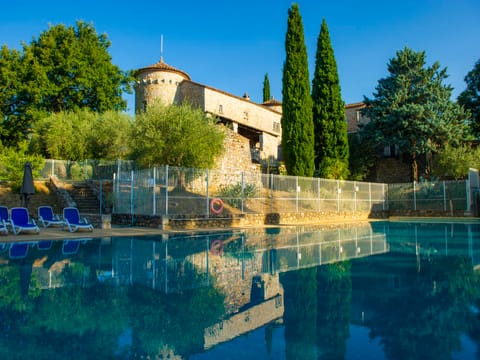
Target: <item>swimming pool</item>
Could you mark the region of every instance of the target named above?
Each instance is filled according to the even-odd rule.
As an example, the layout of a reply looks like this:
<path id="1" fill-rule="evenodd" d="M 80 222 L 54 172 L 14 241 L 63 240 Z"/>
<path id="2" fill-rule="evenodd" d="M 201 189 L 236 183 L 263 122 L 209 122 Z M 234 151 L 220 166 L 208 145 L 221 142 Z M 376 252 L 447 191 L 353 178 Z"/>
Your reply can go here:
<path id="1" fill-rule="evenodd" d="M 12 251 L 11 245 L 0 245 L 0 358 L 75 359 L 185 358 L 192 359 L 319 359 L 323 358 L 368 359 L 442 358 L 471 359 L 478 355 L 480 347 L 480 332 L 478 271 L 480 267 L 480 228 L 478 224 L 440 223 L 373 222 L 356 226 L 322 227 L 289 227 L 188 234 L 181 233 L 159 236 L 91 238 L 63 241 L 35 241 Z"/>

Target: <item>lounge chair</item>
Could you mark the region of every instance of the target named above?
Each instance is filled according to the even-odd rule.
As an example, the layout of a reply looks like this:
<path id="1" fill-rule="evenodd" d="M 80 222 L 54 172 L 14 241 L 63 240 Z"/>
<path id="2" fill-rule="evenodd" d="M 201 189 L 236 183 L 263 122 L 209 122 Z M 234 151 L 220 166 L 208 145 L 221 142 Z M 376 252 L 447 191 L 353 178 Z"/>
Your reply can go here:
<path id="1" fill-rule="evenodd" d="M 65 240 L 63 243 L 62 249 L 62 253 L 65 255 L 72 255 L 77 253 L 81 242 L 80 240 Z"/>
<path id="2" fill-rule="evenodd" d="M 10 245 L 9 252 L 9 257 L 12 259 L 21 259 L 26 257 L 28 253 L 29 243 L 13 243 Z"/>
<path id="3" fill-rule="evenodd" d="M 48 250 L 52 247 L 53 243 L 53 240 L 40 240 L 39 242 L 38 240 L 37 246 L 38 250 Z"/>
<path id="4" fill-rule="evenodd" d="M 38 218 L 39 220 L 42 224 L 45 229 L 49 226 L 59 225 L 63 226 L 64 222 L 58 215 L 54 214 L 53 209 L 51 206 L 42 206 L 38 207 Z"/>
<path id="5" fill-rule="evenodd" d="M 4 206 L 0 206 L 0 232 L 2 232 L 6 234 L 8 234 L 8 226 L 10 222 L 9 219 L 8 211 L 8 207 Z"/>
<path id="6" fill-rule="evenodd" d="M 33 231 L 38 234 L 40 231 L 39 227 L 36 224 L 34 220 L 29 218 L 28 209 L 23 207 L 13 207 L 10 212 L 10 221 L 14 234 L 17 235 L 21 233 L 19 232 L 26 231 Z"/>
<path id="7" fill-rule="evenodd" d="M 63 209 L 63 216 L 65 224 L 68 228 L 70 232 L 75 232 L 80 229 L 85 229 L 93 232 L 93 227 L 86 218 L 81 219 L 78 209 L 75 207 L 68 207 Z"/>
<path id="8" fill-rule="evenodd" d="M 77 253 L 81 244 L 85 244 L 89 241 L 93 239 L 94 238 L 79 238 L 81 239 L 69 240 L 64 240 L 63 242 L 62 249 L 62 253 L 65 255 L 72 255 Z"/>
<path id="9" fill-rule="evenodd" d="M 6 223 L 2 222 L 0 222 L 0 233 L 5 233 L 3 234 L 8 235 L 8 229 Z"/>

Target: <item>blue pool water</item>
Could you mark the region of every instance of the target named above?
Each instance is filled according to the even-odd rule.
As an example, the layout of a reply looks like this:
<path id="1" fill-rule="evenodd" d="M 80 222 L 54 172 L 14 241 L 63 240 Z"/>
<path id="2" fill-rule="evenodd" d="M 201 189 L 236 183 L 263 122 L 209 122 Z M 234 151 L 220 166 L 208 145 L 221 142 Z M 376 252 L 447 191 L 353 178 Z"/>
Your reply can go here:
<path id="1" fill-rule="evenodd" d="M 268 228 L 206 233 L 135 237 L 87 238 L 74 241 L 39 241 L 13 246 L 0 242 L 0 359 L 251 359 L 480 359 L 480 224 L 441 223 L 373 222 L 357 226 Z"/>

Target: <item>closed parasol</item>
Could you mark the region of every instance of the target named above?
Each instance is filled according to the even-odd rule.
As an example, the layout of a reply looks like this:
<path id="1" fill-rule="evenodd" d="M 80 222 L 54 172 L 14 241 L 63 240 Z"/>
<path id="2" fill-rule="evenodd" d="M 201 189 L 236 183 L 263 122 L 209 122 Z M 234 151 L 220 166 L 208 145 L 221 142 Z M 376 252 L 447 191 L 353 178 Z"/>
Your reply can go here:
<path id="1" fill-rule="evenodd" d="M 24 166 L 24 172 L 21 190 L 20 189 L 21 201 L 21 206 L 27 208 L 28 208 L 29 203 L 31 195 L 35 193 L 32 171 L 31 163 L 30 162 L 26 162 Z"/>

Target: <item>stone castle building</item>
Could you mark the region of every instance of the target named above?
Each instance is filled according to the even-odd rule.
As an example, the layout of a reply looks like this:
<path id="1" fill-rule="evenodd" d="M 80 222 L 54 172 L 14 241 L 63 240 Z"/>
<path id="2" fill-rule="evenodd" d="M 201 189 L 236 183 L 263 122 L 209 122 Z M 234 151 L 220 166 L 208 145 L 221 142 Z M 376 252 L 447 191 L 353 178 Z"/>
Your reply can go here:
<path id="1" fill-rule="evenodd" d="M 282 158 L 281 151 L 281 132 L 282 102 L 272 99 L 261 104 L 251 101 L 247 94 L 239 97 L 218 89 L 192 81 L 189 75 L 184 71 L 169 65 L 161 58 L 159 62 L 137 70 L 135 74 L 136 79 L 135 90 L 135 112 L 144 110 L 148 104 L 154 100 L 158 100 L 168 105 L 188 102 L 200 108 L 206 113 L 216 117 L 231 131 L 227 133 L 225 144 L 227 151 L 222 159 L 218 159 L 216 167 L 225 170 L 237 170 L 248 171 L 252 170 L 252 163 L 261 163 L 267 160 L 273 165 Z M 361 115 L 361 110 L 366 106 L 363 102 L 347 104 L 345 108 L 345 115 L 349 134 L 357 132 L 360 124 L 365 124 L 369 120 Z"/>
<path id="2" fill-rule="evenodd" d="M 158 99 L 165 104 L 180 104 L 186 102 L 198 107 L 206 113 L 216 117 L 236 134 L 248 142 L 252 161 L 259 163 L 263 160 L 269 159 L 274 161 L 279 159 L 281 138 L 281 103 L 274 100 L 269 101 L 263 104 L 258 104 L 249 100 L 247 93 L 242 98 L 203 84 L 194 82 L 187 73 L 165 63 L 162 57 L 158 63 L 136 70 L 135 99 L 135 108 L 136 112 L 144 110 L 149 102 Z M 227 139 L 232 139 L 232 136 L 227 136 Z M 243 141 L 237 139 L 236 143 Z"/>

